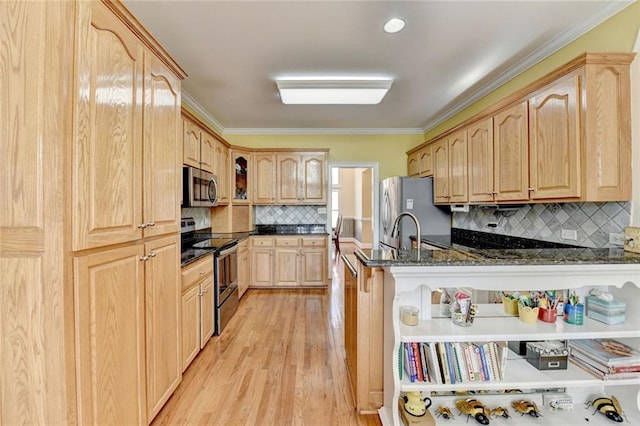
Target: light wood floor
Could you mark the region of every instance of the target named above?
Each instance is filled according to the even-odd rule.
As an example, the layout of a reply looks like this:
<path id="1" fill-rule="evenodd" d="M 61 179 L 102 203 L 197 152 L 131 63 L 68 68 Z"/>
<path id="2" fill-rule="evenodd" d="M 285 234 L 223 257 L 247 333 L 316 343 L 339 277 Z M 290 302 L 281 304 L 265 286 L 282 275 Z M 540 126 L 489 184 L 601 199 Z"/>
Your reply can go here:
<path id="1" fill-rule="evenodd" d="M 340 261 L 333 264 L 333 276 L 329 290 L 249 290 L 241 301 L 239 309 L 222 334 L 213 338 L 184 373 L 181 384 L 154 421 L 153 426 L 166 424 L 219 425 L 381 425 L 378 416 L 358 416 L 354 410 L 346 373 L 343 326 L 343 265 Z"/>

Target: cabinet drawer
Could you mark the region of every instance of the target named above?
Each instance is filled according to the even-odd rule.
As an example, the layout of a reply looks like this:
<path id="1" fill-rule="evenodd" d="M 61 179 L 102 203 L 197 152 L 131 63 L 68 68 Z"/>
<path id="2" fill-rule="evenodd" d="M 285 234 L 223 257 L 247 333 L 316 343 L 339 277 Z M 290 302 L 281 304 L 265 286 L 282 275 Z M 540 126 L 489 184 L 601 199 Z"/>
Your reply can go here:
<path id="1" fill-rule="evenodd" d="M 299 243 L 299 238 L 297 237 L 278 237 L 276 240 L 276 246 L 279 247 L 298 247 Z"/>
<path id="2" fill-rule="evenodd" d="M 273 247 L 274 245 L 274 238 L 272 237 L 252 237 L 253 243 L 252 242 L 253 247 Z"/>
<path id="3" fill-rule="evenodd" d="M 213 255 L 208 255 L 203 258 L 183 268 L 181 273 L 182 277 L 182 291 L 187 290 L 205 277 L 213 274 Z"/>
<path id="4" fill-rule="evenodd" d="M 326 240 L 328 240 L 324 237 L 304 237 L 306 238 L 302 238 L 302 246 L 305 247 L 325 247 L 326 245 Z"/>

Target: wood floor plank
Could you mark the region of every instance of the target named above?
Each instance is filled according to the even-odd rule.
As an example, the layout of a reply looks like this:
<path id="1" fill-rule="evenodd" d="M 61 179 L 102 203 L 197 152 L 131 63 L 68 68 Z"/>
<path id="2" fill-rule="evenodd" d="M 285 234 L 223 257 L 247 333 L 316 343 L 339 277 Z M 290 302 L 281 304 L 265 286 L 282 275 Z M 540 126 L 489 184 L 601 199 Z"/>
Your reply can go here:
<path id="1" fill-rule="evenodd" d="M 242 299 L 238 311 L 220 336 L 213 337 L 185 372 L 181 384 L 154 421 L 151 426 L 170 425 L 355 425 L 379 426 L 380 422 L 376 415 L 364 416 L 356 414 L 349 387 L 345 365 L 342 262 L 336 262 L 333 268 L 333 278 L 327 290 L 249 290 Z"/>

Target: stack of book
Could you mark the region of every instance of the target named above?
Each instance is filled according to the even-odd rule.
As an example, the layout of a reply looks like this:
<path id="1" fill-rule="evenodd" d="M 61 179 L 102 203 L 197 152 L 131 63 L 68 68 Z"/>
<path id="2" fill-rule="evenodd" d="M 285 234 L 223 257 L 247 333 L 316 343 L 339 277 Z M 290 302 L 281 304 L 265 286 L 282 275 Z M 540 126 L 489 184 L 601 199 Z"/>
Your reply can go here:
<path id="1" fill-rule="evenodd" d="M 429 382 L 439 384 L 451 384 L 480 381 L 503 380 L 505 372 L 508 350 L 506 342 L 469 343 L 465 342 L 403 342 L 401 362 L 404 370 L 411 382 Z"/>
<path id="2" fill-rule="evenodd" d="M 604 380 L 610 380 L 634 378 L 640 377 L 640 351 L 614 339 L 603 338 L 601 339 L 593 339 L 575 340 L 569 341 L 568 345 L 571 350 L 569 358 L 573 363 L 597 377 Z"/>

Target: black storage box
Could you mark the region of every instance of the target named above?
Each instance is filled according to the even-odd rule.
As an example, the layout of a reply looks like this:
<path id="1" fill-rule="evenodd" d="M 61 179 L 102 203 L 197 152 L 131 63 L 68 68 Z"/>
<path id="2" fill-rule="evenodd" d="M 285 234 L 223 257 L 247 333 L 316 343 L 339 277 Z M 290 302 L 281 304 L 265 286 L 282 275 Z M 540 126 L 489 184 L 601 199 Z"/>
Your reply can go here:
<path id="1" fill-rule="evenodd" d="M 539 370 L 566 370 L 567 368 L 569 350 L 564 343 L 554 341 L 550 342 L 528 342 L 526 345 L 526 360 L 528 362 Z"/>
<path id="2" fill-rule="evenodd" d="M 512 351 L 518 355 L 524 356 L 526 353 L 526 347 L 527 341 L 508 341 L 508 348 Z"/>

